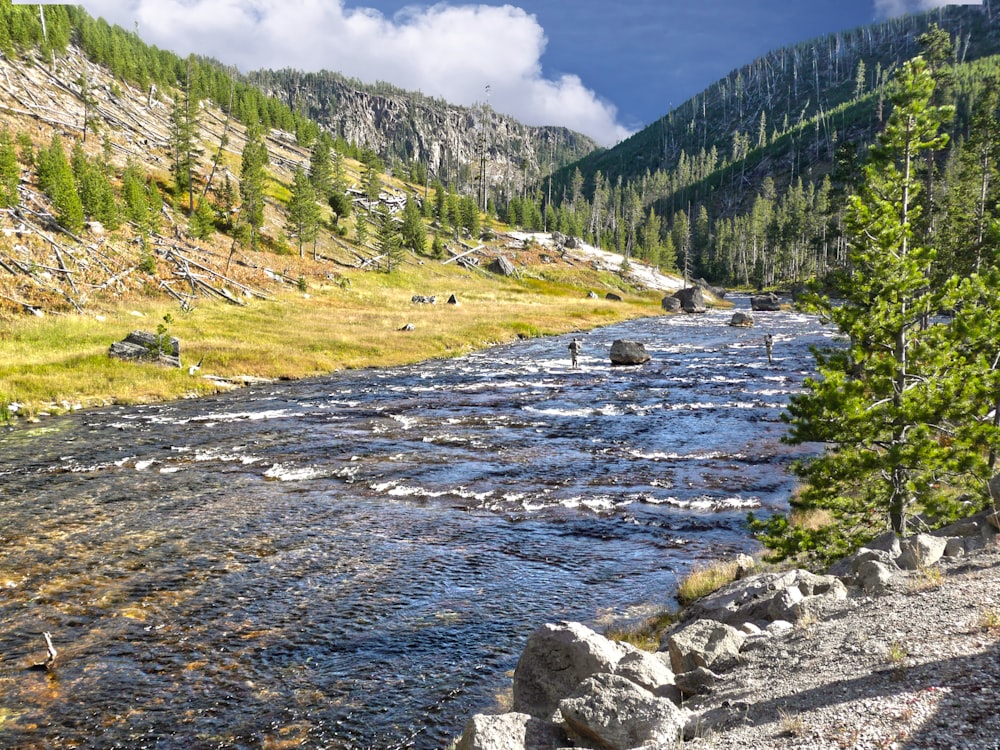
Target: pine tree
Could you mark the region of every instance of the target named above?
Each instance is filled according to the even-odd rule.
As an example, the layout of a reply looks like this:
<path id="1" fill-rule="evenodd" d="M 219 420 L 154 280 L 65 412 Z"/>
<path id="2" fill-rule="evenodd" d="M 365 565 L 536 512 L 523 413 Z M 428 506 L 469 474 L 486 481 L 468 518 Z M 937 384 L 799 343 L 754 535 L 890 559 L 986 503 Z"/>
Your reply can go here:
<path id="1" fill-rule="evenodd" d="M 199 127 L 199 103 L 192 92 L 190 65 L 189 61 L 185 85 L 175 100 L 174 106 L 171 112 L 170 133 L 170 140 L 172 156 L 171 170 L 178 196 L 188 193 L 189 211 L 194 212 L 193 168 L 204 151 L 196 144 Z"/>
<path id="2" fill-rule="evenodd" d="M 886 128 L 871 150 L 860 191 L 849 200 L 850 272 L 839 279 L 832 297 L 814 296 L 812 308 L 835 324 L 848 339 L 847 347 L 817 353 L 818 379 L 807 380 L 805 392 L 792 398 L 789 408 L 792 442 L 825 442 L 826 452 L 798 468 L 807 485 L 792 505 L 801 510 L 823 509 L 837 521 L 817 531 L 791 530 L 783 519 L 772 519 L 765 537 L 787 552 L 809 550 L 828 557 L 842 553 L 888 529 L 906 536 L 909 516 L 917 506 L 926 511 L 940 510 L 935 484 L 943 475 L 955 470 L 958 459 L 943 436 L 961 373 L 948 348 L 935 345 L 944 334 L 941 325 L 926 326 L 927 314 L 939 307 L 927 275 L 936 253 L 914 236 L 913 228 L 922 210 L 920 184 L 915 167 L 926 151 L 943 148 L 948 138 L 939 132 L 952 113 L 950 108 L 931 105 L 934 83 L 926 63 L 920 56 L 903 65 L 889 91 L 893 107 Z"/>
<path id="3" fill-rule="evenodd" d="M 317 193 L 309 177 L 301 166 L 295 170 L 285 226 L 290 235 L 297 239 L 300 258 L 304 256 L 303 243 L 314 241 L 317 237 L 320 219 L 319 207 L 317 203 Z"/>
<path id="4" fill-rule="evenodd" d="M 327 202 L 334 191 L 334 180 L 331 156 L 331 143 L 328 136 L 324 134 L 319 137 L 314 146 L 310 156 L 309 179 L 315 191 L 317 200 Z"/>
<path id="5" fill-rule="evenodd" d="M 240 214 L 241 233 L 245 235 L 249 247 L 255 251 L 259 247 L 259 233 L 264 221 L 265 192 L 267 175 L 266 170 L 269 159 L 260 124 L 251 123 L 247 130 L 247 140 L 242 153 L 239 191 L 242 203 Z"/>
<path id="6" fill-rule="evenodd" d="M 20 167 L 12 138 L 8 130 L 5 126 L 0 132 L 0 207 L 13 207 L 19 204 L 18 186 L 20 181 Z"/>
<path id="7" fill-rule="evenodd" d="M 403 245 L 418 253 L 426 253 L 427 232 L 422 219 L 421 212 L 414 197 L 410 196 L 407 200 L 403 214 L 403 221 L 401 229 L 401 237 Z"/>
<path id="8" fill-rule="evenodd" d="M 376 243 L 379 253 L 385 257 L 387 273 L 393 273 L 402 263 L 402 243 L 397 224 L 384 205 L 379 205 L 375 212 L 376 236 Z"/>

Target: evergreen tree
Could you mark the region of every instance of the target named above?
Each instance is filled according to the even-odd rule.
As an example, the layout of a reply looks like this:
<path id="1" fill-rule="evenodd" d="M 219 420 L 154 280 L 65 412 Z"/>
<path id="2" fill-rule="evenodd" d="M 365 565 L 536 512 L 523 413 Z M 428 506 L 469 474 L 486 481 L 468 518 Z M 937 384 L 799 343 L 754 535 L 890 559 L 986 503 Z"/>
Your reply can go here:
<path id="1" fill-rule="evenodd" d="M 334 183 L 333 166 L 331 157 L 332 145 L 328 136 L 324 134 L 319 137 L 312 150 L 310 156 L 309 179 L 315 191 L 317 200 L 327 202 L 334 191 Z"/>
<path id="2" fill-rule="evenodd" d="M 240 193 L 242 204 L 240 215 L 240 223 L 249 247 L 255 251 L 259 247 L 259 233 L 264 220 L 265 193 L 267 176 L 266 171 L 269 159 L 260 124 L 252 124 L 247 128 L 247 142 L 244 147 L 241 158 Z"/>
<path id="3" fill-rule="evenodd" d="M 314 241 L 317 237 L 320 220 L 320 214 L 317 202 L 317 193 L 309 177 L 301 167 L 297 167 L 295 171 L 285 226 L 290 235 L 297 239 L 300 257 L 304 257 L 303 244 Z"/>
<path id="4" fill-rule="evenodd" d="M 204 151 L 196 145 L 199 126 L 199 103 L 192 93 L 190 66 L 189 62 L 186 84 L 177 97 L 171 112 L 170 131 L 170 141 L 172 156 L 171 170 L 178 196 L 188 193 L 188 207 L 190 212 L 194 211 L 193 168 Z"/>
<path id="5" fill-rule="evenodd" d="M 0 132 L 0 207 L 12 207 L 19 205 L 19 197 L 18 188 L 21 173 L 13 141 L 8 130 L 5 126 Z"/>
<path id="6" fill-rule="evenodd" d="M 908 516 L 917 507 L 931 513 L 943 511 L 935 490 L 937 481 L 957 468 L 959 456 L 948 447 L 946 421 L 962 377 L 961 368 L 937 342 L 944 334 L 942 325 L 922 326 L 929 311 L 938 309 L 927 275 L 936 253 L 914 236 L 913 228 L 922 209 L 920 185 L 915 166 L 927 151 L 943 148 L 948 138 L 939 132 L 952 110 L 930 104 L 935 84 L 925 61 L 920 56 L 902 66 L 889 91 L 893 108 L 886 127 L 871 150 L 860 191 L 849 200 L 850 272 L 839 278 L 832 297 L 815 296 L 811 303 L 818 313 L 833 322 L 848 339 L 847 347 L 816 353 L 820 378 L 807 380 L 805 393 L 793 397 L 789 408 L 792 442 L 825 442 L 826 452 L 798 467 L 807 484 L 792 506 L 801 510 L 823 509 L 837 521 L 816 531 L 790 528 L 784 519 L 771 519 L 764 537 L 787 553 L 808 550 L 825 557 L 839 555 L 888 528 L 905 536 Z"/>
<path id="7" fill-rule="evenodd" d="M 409 248 L 418 253 L 424 254 L 426 250 L 427 232 L 415 197 L 411 196 L 407 199 L 403 214 L 403 221 L 401 229 L 401 238 L 403 246 Z"/>
<path id="8" fill-rule="evenodd" d="M 376 243 L 379 254 L 383 255 L 386 260 L 386 269 L 388 273 L 394 273 L 402 263 L 402 243 L 397 224 L 384 205 L 379 205 L 375 212 L 376 236 Z"/>
<path id="9" fill-rule="evenodd" d="M 207 200 L 203 198 L 199 200 L 196 210 L 192 214 L 190 218 L 190 228 L 193 235 L 200 240 L 207 240 L 212 236 L 215 230 L 215 211 Z"/>

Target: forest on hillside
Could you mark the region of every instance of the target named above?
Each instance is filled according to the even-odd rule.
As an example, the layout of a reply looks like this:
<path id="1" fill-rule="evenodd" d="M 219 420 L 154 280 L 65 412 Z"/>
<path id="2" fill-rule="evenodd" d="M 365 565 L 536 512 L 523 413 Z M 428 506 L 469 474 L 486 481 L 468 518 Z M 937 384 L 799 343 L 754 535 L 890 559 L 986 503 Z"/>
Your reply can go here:
<path id="1" fill-rule="evenodd" d="M 536 211 L 512 205 L 510 219 L 585 237 L 589 242 L 696 277 L 701 276 L 726 284 L 754 288 L 794 285 L 825 274 L 845 263 L 844 205 L 871 145 L 890 114 L 886 88 L 895 72 L 912 56 L 922 52 L 930 62 L 939 83 L 937 98 L 955 107 L 955 117 L 945 128 L 952 140 L 925 168 L 931 197 L 927 222 L 938 233 L 934 241 L 954 246 L 956 217 L 949 218 L 947 206 L 961 203 L 959 176 L 963 150 L 975 139 L 973 114 L 984 94 L 996 85 L 1000 35 L 988 7 L 951 7 L 830 36 L 771 53 L 738 70 L 614 149 L 595 153 L 547 178 L 535 187 Z M 991 193 L 984 202 L 996 204 Z"/>

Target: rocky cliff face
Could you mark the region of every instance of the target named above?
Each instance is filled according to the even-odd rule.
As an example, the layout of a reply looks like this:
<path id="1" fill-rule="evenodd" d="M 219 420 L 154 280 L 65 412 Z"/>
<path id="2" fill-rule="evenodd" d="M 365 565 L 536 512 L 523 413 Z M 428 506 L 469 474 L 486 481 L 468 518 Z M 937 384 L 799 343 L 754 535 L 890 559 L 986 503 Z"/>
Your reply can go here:
<path id="1" fill-rule="evenodd" d="M 555 168 L 571 163 L 598 149 L 598 144 L 586 136 L 564 128 L 527 126 L 488 107 L 461 107 L 387 85 L 367 86 L 334 73 L 302 73 L 295 71 L 261 71 L 250 74 L 249 80 L 270 95 L 281 98 L 316 121 L 333 134 L 373 150 L 389 162 L 421 162 L 427 165 L 432 175 L 461 186 L 477 180 L 484 168 L 490 185 L 518 190 L 524 182 L 535 180 Z"/>

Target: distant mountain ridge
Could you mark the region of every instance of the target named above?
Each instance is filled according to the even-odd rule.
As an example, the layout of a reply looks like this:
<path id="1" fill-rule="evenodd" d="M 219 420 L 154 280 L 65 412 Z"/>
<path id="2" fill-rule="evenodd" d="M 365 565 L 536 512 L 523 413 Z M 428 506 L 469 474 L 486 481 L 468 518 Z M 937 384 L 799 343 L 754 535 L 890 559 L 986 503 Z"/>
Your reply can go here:
<path id="1" fill-rule="evenodd" d="M 456 105 L 384 83 L 368 85 L 331 71 L 312 73 L 285 69 L 256 71 L 246 75 L 244 79 L 269 96 L 285 101 L 290 108 L 307 116 L 334 135 L 378 153 L 388 162 L 423 162 L 435 177 L 463 188 L 478 180 L 482 169 L 492 190 L 520 193 L 525 183 L 535 181 L 554 168 L 575 162 L 601 147 L 589 137 L 562 127 L 525 125 L 484 105 L 469 107 Z"/>

